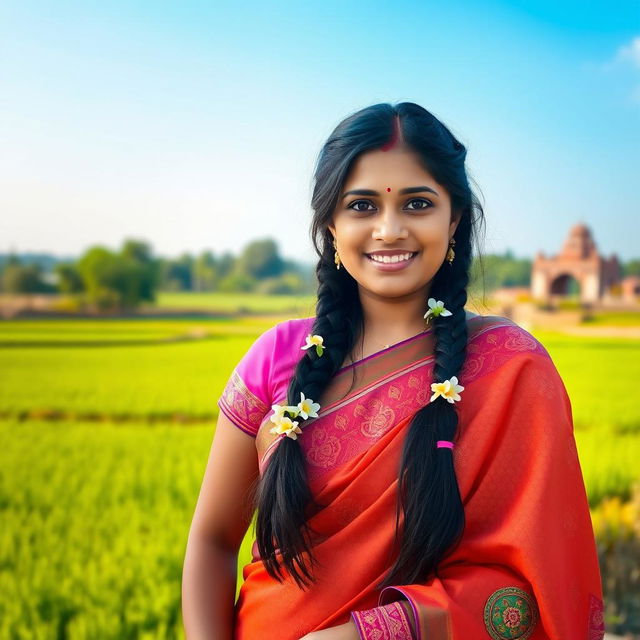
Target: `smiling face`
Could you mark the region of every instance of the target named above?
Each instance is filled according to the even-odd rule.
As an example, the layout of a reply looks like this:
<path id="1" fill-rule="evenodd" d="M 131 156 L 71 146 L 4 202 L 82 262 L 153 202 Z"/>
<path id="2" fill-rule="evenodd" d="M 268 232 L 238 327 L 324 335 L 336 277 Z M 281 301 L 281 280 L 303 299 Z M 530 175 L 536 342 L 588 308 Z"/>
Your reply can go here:
<path id="1" fill-rule="evenodd" d="M 407 147 L 399 145 L 387 151 L 375 150 L 364 153 L 357 158 L 345 181 L 329 228 L 335 240 L 342 265 L 367 293 L 386 298 L 410 297 L 414 294 L 426 296 L 433 278 L 442 265 L 459 220 L 452 220 L 450 198 L 448 193 L 421 164 L 418 155 Z M 401 262 L 381 265 L 366 254 L 400 254 Z M 408 253 L 413 255 L 405 261 Z"/>

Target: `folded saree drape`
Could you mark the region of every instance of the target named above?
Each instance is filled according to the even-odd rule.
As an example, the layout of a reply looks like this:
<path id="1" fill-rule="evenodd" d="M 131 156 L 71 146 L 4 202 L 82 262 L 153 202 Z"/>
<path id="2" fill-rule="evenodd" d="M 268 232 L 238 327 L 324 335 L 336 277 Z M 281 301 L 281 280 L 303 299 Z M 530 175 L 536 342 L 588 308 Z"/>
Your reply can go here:
<path id="1" fill-rule="evenodd" d="M 527 332 L 506 318 L 474 316 L 469 321 L 468 355 L 458 380 L 465 387 L 456 406 L 460 420 L 454 450 L 438 450 L 440 455 L 452 455 L 467 521 L 461 543 L 440 565 L 438 575 L 418 584 L 400 584 L 380 590 L 375 587 L 392 565 L 398 550 L 394 543 L 397 478 L 403 441 L 413 414 L 430 400 L 434 357 L 427 356 L 431 330 L 410 338 L 339 370 L 321 399 L 320 417 L 304 421 L 299 443 L 305 454 L 309 483 L 315 500 L 324 506 L 308 520 L 314 533 L 313 552 L 320 565 L 315 569 L 316 583 L 302 592 L 288 574 L 283 584 L 268 576 L 253 544 L 253 560 L 243 568 L 244 579 L 236 605 L 235 640 L 297 640 L 310 632 L 346 623 L 354 612 L 380 612 L 379 616 L 367 614 L 368 628 L 358 629 L 363 638 L 435 640 L 517 639 L 546 640 L 598 640 L 604 635 L 601 579 L 587 499 L 573 432 L 571 404 L 562 380 L 545 348 Z M 270 432 L 271 404 L 285 404 L 286 384 L 312 326 L 313 318 L 285 322 L 262 336 L 236 367 L 218 404 L 240 428 L 255 436 L 262 471 L 279 442 Z M 409 635 L 400 607 L 388 607 L 395 601 L 408 601 L 416 630 Z M 265 363 L 264 358 L 281 359 L 281 365 Z M 272 376 L 259 387 L 258 376 Z M 286 352 L 289 365 L 282 364 Z"/>

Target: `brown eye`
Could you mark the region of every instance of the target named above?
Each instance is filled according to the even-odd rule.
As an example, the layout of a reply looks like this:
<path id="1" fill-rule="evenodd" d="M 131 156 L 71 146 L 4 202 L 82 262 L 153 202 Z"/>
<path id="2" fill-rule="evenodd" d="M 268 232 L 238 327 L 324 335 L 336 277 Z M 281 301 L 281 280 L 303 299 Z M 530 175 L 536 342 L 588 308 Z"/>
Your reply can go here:
<path id="1" fill-rule="evenodd" d="M 362 204 L 366 205 L 370 204 L 369 201 L 363 200 L 357 200 L 350 204 L 347 208 L 353 209 L 354 211 L 365 212 L 371 210 L 369 209 L 359 208 L 356 206 Z"/>
<path id="2" fill-rule="evenodd" d="M 432 202 L 426 199 L 418 198 L 416 199 L 412 199 L 409 204 L 417 202 L 422 203 L 423 203 L 427 206 L 416 207 L 418 208 L 414 210 L 422 210 L 427 209 L 434 206 Z"/>

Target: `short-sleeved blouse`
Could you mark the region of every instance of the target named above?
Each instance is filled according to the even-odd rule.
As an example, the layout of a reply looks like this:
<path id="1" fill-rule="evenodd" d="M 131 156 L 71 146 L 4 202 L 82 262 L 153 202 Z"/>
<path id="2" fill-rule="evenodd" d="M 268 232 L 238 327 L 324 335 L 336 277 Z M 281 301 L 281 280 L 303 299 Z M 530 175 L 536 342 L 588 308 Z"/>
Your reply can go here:
<path id="1" fill-rule="evenodd" d="M 287 320 L 277 324 L 264 332 L 257 338 L 234 368 L 217 403 L 219 407 L 236 426 L 255 438 L 261 424 L 273 405 L 286 399 L 287 390 L 297 364 L 303 354 L 301 349 L 305 344 L 305 338 L 312 330 L 315 316 L 304 318 Z M 291 348 L 296 344 L 301 345 L 299 350 Z"/>

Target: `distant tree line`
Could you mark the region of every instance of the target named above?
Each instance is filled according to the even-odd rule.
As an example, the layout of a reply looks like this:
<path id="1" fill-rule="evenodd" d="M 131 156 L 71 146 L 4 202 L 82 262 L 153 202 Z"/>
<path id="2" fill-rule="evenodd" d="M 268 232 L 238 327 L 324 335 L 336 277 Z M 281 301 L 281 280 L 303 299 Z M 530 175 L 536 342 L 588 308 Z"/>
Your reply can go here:
<path id="1" fill-rule="evenodd" d="M 249 292 L 265 294 L 305 294 L 315 290 L 315 278 L 312 268 L 281 257 L 276 243 L 270 238 L 252 241 L 236 256 L 229 252 L 219 255 L 207 250 L 196 256 L 186 253 L 175 259 L 154 256 L 148 242 L 127 239 L 119 250 L 114 251 L 103 246 L 92 246 L 76 260 L 63 260 L 51 263 L 51 256 L 41 256 L 36 260 L 28 261 L 16 255 L 0 256 L 0 290 L 5 293 L 59 293 L 79 296 L 87 303 L 101 309 L 131 309 L 144 302 L 155 302 L 157 292 L 166 291 L 219 292 Z"/>
<path id="2" fill-rule="evenodd" d="M 60 293 L 78 296 L 85 302 L 98 308 L 134 308 L 143 302 L 155 302 L 157 292 L 248 292 L 264 294 L 313 294 L 318 289 L 313 265 L 303 265 L 280 256 L 277 244 L 270 237 L 252 241 L 236 256 L 229 252 L 217 255 L 211 251 L 204 251 L 197 255 L 186 253 L 174 259 L 154 256 L 148 242 L 130 239 L 125 241 L 119 250 L 114 251 L 102 246 L 91 247 L 77 259 L 57 260 L 49 255 L 22 257 L 14 254 L 0 255 L 0 291 L 7 293 Z M 487 254 L 482 257 L 482 270 L 477 258 L 472 265 L 472 289 L 483 289 L 488 293 L 500 287 L 529 286 L 532 263 L 531 259 L 515 257 L 509 249 L 503 254 Z M 622 264 L 623 276 L 640 274 L 640 260 L 636 259 Z"/>

